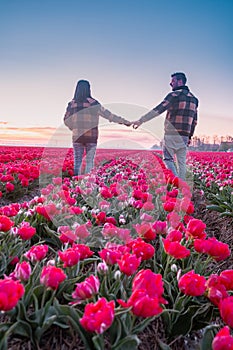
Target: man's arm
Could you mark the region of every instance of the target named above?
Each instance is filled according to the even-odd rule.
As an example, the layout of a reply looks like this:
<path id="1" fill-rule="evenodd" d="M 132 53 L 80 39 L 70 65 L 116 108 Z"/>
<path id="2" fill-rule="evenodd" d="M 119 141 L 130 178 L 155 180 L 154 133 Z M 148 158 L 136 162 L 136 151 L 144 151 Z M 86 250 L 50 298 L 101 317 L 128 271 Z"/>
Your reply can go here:
<path id="1" fill-rule="evenodd" d="M 156 109 L 152 109 L 151 111 L 141 117 L 139 120 L 132 122 L 133 128 L 136 129 L 143 123 L 148 121 L 154 118 L 155 117 L 156 117 L 160 114 Z"/>
<path id="2" fill-rule="evenodd" d="M 158 116 L 168 109 L 170 107 L 173 97 L 173 93 L 169 93 L 160 104 L 155 107 L 150 111 L 144 115 L 138 120 L 134 122 L 132 122 L 133 128 L 136 129 L 143 123 L 148 121 Z"/>

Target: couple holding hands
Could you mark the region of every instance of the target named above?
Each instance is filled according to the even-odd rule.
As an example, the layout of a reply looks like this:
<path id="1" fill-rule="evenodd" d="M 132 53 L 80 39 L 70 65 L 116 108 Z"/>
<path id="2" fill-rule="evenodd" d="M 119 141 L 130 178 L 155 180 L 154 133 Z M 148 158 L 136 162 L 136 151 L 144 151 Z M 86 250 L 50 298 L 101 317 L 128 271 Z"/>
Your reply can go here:
<path id="1" fill-rule="evenodd" d="M 142 116 L 139 120 L 131 122 L 123 118 L 112 113 L 106 109 L 96 100 L 91 96 L 90 83 L 86 80 L 82 80 L 78 81 L 75 91 L 74 97 L 68 104 L 64 118 L 64 123 L 72 132 L 72 139 L 74 154 L 74 174 L 79 176 L 83 157 L 85 150 L 86 156 L 86 166 L 85 173 L 89 173 L 93 167 L 98 138 L 99 115 L 111 122 L 132 126 L 135 130 L 143 123 L 148 121 L 167 111 L 164 126 L 164 134 L 163 157 L 166 166 L 177 176 L 184 180 L 186 176 L 186 157 L 187 147 L 194 132 L 197 122 L 197 116 L 198 100 L 190 91 L 186 83 L 186 77 L 184 73 L 178 72 L 171 75 L 171 80 L 170 84 L 172 91 L 165 97 L 163 101 L 146 114 Z M 176 156 L 176 163 L 174 158 Z"/>

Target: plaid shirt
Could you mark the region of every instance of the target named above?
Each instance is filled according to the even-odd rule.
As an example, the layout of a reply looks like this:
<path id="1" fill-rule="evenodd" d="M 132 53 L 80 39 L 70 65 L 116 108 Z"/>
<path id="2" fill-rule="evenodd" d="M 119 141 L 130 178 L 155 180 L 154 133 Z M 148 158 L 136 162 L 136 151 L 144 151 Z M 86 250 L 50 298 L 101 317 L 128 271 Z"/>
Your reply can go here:
<path id="1" fill-rule="evenodd" d="M 192 137 L 197 123 L 197 114 L 198 100 L 189 90 L 188 86 L 183 86 L 175 89 L 165 97 L 163 101 L 149 112 L 145 115 L 140 118 L 140 122 L 146 122 L 159 115 L 167 110 L 166 118 L 164 123 L 165 135 L 174 135 L 178 133 L 184 136 Z"/>
<path id="2" fill-rule="evenodd" d="M 91 98 L 87 98 L 85 102 L 80 103 L 73 100 L 70 102 L 68 104 L 64 118 L 64 122 L 67 127 L 72 131 L 72 137 L 73 143 L 97 143 L 98 135 L 99 115 L 111 122 L 122 124 L 126 124 L 129 122 L 127 120 L 119 116 L 113 114 L 108 110 L 103 107 L 98 101 L 90 97 Z"/>

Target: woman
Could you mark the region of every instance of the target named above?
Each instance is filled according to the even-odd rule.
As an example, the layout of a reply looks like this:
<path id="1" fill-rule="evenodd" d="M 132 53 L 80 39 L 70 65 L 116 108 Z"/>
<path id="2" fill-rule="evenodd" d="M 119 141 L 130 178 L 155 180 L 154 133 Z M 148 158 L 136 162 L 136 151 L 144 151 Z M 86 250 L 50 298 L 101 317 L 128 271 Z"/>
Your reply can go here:
<path id="1" fill-rule="evenodd" d="M 66 111 L 64 118 L 64 123 L 72 132 L 72 138 L 74 153 L 74 175 L 79 175 L 85 149 L 86 152 L 86 167 L 85 172 L 88 173 L 93 168 L 98 136 L 99 115 L 108 120 L 108 121 L 130 126 L 132 123 L 123 118 L 113 114 L 102 106 L 100 103 L 91 96 L 90 83 L 86 80 L 80 80 L 77 84 L 73 100 L 69 102 Z"/>

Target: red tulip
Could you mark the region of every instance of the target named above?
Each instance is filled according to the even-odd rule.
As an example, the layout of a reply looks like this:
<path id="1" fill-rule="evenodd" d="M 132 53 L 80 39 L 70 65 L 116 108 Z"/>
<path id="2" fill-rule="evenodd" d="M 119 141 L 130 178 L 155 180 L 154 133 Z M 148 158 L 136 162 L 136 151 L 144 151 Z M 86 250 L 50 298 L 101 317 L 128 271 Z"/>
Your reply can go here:
<path id="1" fill-rule="evenodd" d="M 118 302 L 121 306 L 126 307 L 132 307 L 131 312 L 135 315 L 139 317 L 152 317 L 161 313 L 163 309 L 162 308 L 160 304 L 159 299 L 156 295 L 152 297 L 144 290 L 139 289 L 135 291 L 134 291 L 126 303 L 123 301 L 119 299 Z"/>
<path id="2" fill-rule="evenodd" d="M 149 223 L 140 223 L 142 224 L 137 224 L 133 225 L 138 235 L 146 241 L 150 241 L 155 239 L 156 238 L 156 234 L 152 227 L 153 226 Z"/>
<path id="3" fill-rule="evenodd" d="M 166 239 L 172 242 L 176 241 L 179 242 L 180 242 L 183 237 L 183 234 L 178 230 L 173 230 L 169 231 L 169 232 L 166 238 Z"/>
<path id="4" fill-rule="evenodd" d="M 143 205 L 143 210 L 147 211 L 151 211 L 155 209 L 155 205 L 151 202 L 150 201 L 146 201 Z"/>
<path id="5" fill-rule="evenodd" d="M 48 288 L 54 289 L 54 290 L 58 288 L 60 283 L 64 281 L 66 277 L 66 275 L 63 271 L 63 270 L 54 266 L 46 266 L 44 267 L 43 267 L 40 278 L 40 282 Z"/>
<path id="6" fill-rule="evenodd" d="M 22 284 L 21 285 L 19 281 L 15 281 L 9 278 L 5 278 L 0 280 L 0 311 L 8 311 L 14 308 L 17 304 L 20 298 L 23 296 L 24 292 L 24 288 Z"/>
<path id="7" fill-rule="evenodd" d="M 118 262 L 116 261 L 119 259 L 121 259 L 122 254 L 130 251 L 130 249 L 126 246 L 118 245 L 116 244 L 114 245 L 109 244 L 105 246 L 107 247 L 103 249 L 99 252 L 99 256 L 109 265 L 113 265 Z"/>
<path id="8" fill-rule="evenodd" d="M 14 184 L 10 183 L 12 182 L 7 182 L 5 186 L 8 193 L 9 192 L 13 192 L 15 188 Z"/>
<path id="9" fill-rule="evenodd" d="M 233 328 L 233 312 L 232 314 L 233 306 L 233 296 L 230 296 L 226 298 L 222 299 L 219 305 L 220 314 L 223 320 L 226 324 L 232 328 Z"/>
<path id="10" fill-rule="evenodd" d="M 75 243 L 71 246 L 76 250 L 77 250 L 80 255 L 80 259 L 81 261 L 92 256 L 94 253 L 94 252 L 90 250 L 90 249 L 87 245 L 83 244 L 75 244 Z"/>
<path id="11" fill-rule="evenodd" d="M 58 254 L 60 259 L 64 264 L 63 263 L 64 268 L 73 266 L 77 264 L 79 262 L 80 258 L 80 254 L 77 249 L 71 248 L 69 248 L 64 251 L 59 251 Z"/>
<path id="12" fill-rule="evenodd" d="M 44 259 L 48 251 L 48 246 L 44 244 L 45 245 L 36 245 L 31 247 L 24 255 L 24 256 L 32 262 L 40 261 Z"/>
<path id="13" fill-rule="evenodd" d="M 225 298 L 229 296 L 227 292 L 226 288 L 222 282 L 221 277 L 216 274 L 212 274 L 208 279 L 206 283 L 207 295 L 207 296 L 214 305 L 219 306 L 220 301 Z"/>
<path id="14" fill-rule="evenodd" d="M 177 201 L 177 199 L 175 199 L 171 198 L 167 200 L 163 205 L 164 210 L 170 212 L 172 212 L 174 209 L 176 205 Z"/>
<path id="15" fill-rule="evenodd" d="M 70 244 L 74 243 L 77 239 L 77 237 L 73 230 L 71 230 L 69 226 L 60 226 L 59 228 L 58 226 L 57 232 L 60 233 L 59 239 L 60 239 L 62 243 L 70 243 Z"/>
<path id="16" fill-rule="evenodd" d="M 74 298 L 76 303 L 77 302 L 91 298 L 94 295 L 98 293 L 100 285 L 100 281 L 99 281 L 98 277 L 91 275 L 90 277 L 86 278 L 83 282 L 79 283 L 76 284 L 76 286 L 75 290 L 72 294 L 73 300 Z"/>
<path id="17" fill-rule="evenodd" d="M 100 188 L 100 192 L 101 196 L 105 199 L 114 197 L 113 196 L 113 195 L 107 186 L 104 186 Z"/>
<path id="18" fill-rule="evenodd" d="M 230 330 L 228 326 L 224 326 L 216 335 L 212 343 L 212 350 L 233 350 L 233 338 L 230 333 Z"/>
<path id="19" fill-rule="evenodd" d="M 52 220 L 53 216 L 59 213 L 59 211 L 54 203 L 49 203 L 51 204 L 43 205 L 38 205 L 36 208 L 36 212 L 48 220 Z"/>
<path id="20" fill-rule="evenodd" d="M 14 271 L 13 274 L 14 277 L 22 281 L 27 281 L 29 278 L 31 274 L 31 267 L 29 263 L 25 261 L 21 263 L 17 263 Z"/>
<path id="21" fill-rule="evenodd" d="M 101 334 L 107 329 L 111 326 L 114 319 L 114 308 L 115 304 L 113 300 L 109 302 L 104 298 L 100 298 L 96 303 L 90 303 L 85 306 L 84 314 L 82 318 L 80 319 L 80 323 L 84 329 L 85 329 L 90 332 L 95 332 L 99 334 Z"/>
<path id="22" fill-rule="evenodd" d="M 225 286 L 227 290 L 233 290 L 233 270 L 225 270 L 220 273 L 220 277 L 221 283 Z"/>
<path id="23" fill-rule="evenodd" d="M 200 240 L 198 239 L 194 241 L 194 247 L 197 252 L 205 253 L 208 254 L 213 257 L 214 260 L 219 261 L 223 260 L 229 257 L 231 252 L 230 251 L 229 246 L 225 243 L 218 241 L 216 238 L 212 237 L 205 240 Z"/>
<path id="24" fill-rule="evenodd" d="M 152 225 L 153 230 L 157 233 L 155 234 L 166 234 L 167 230 L 167 222 L 165 221 L 155 221 Z"/>
<path id="25" fill-rule="evenodd" d="M 181 200 L 180 205 L 180 210 L 189 215 L 193 213 L 194 211 L 194 206 L 193 204 L 188 197 L 185 197 Z"/>
<path id="26" fill-rule="evenodd" d="M 205 277 L 198 274 L 196 274 L 193 270 L 185 274 L 179 279 L 178 284 L 179 289 L 185 294 L 187 295 L 194 296 L 199 296 L 205 293 L 206 288 L 205 283 L 206 285 L 206 281 Z"/>
<path id="27" fill-rule="evenodd" d="M 120 268 L 120 271 L 127 275 L 128 276 L 130 276 L 136 272 L 141 262 L 141 258 L 136 258 L 138 257 L 134 254 L 126 253 L 120 258 L 122 259 L 117 260 L 117 262 Z"/>
<path id="28" fill-rule="evenodd" d="M 136 239 L 128 243 L 127 246 L 131 248 L 132 249 L 132 253 L 136 255 L 137 257 L 142 259 L 142 261 L 148 260 L 153 257 L 155 252 L 155 248 L 150 244 L 145 242 L 143 239 L 139 238 Z"/>
<path id="29" fill-rule="evenodd" d="M 165 301 L 162 297 L 162 295 L 164 291 L 162 278 L 161 274 L 157 274 L 153 272 L 149 269 L 144 269 L 146 270 L 140 270 L 135 276 L 133 280 L 132 286 L 132 290 L 133 292 L 140 289 L 141 290 L 145 290 L 149 296 L 154 297 L 154 296 L 158 296 L 160 302 L 164 303 Z"/>
<path id="30" fill-rule="evenodd" d="M 89 233 L 88 228 L 92 225 L 88 222 L 86 223 L 81 225 L 77 225 L 75 228 L 75 234 L 77 237 L 78 238 L 83 239 L 87 238 L 90 234 L 90 231 Z"/>
<path id="31" fill-rule="evenodd" d="M 173 242 L 168 239 L 161 239 L 163 240 L 164 248 L 165 252 L 176 259 L 183 259 L 189 256 L 190 256 L 190 250 L 188 250 L 185 246 L 181 245 L 178 241 L 175 241 Z"/>
<path id="32" fill-rule="evenodd" d="M 7 216 L 3 215 L 0 215 L 0 231 L 6 232 L 9 231 L 14 224 L 14 222 L 10 220 Z"/>
<path id="33" fill-rule="evenodd" d="M 33 227 L 29 225 L 31 224 L 28 222 L 22 222 L 19 227 L 17 232 L 20 237 L 24 240 L 26 240 L 30 239 L 35 235 L 36 231 L 37 230 Z"/>
<path id="34" fill-rule="evenodd" d="M 186 232 L 187 236 L 193 239 L 203 239 L 206 237 L 206 233 L 204 231 L 206 227 L 206 224 L 201 221 L 202 220 L 196 219 L 195 218 L 190 220 L 189 221 L 187 225 L 187 230 Z"/>
<path id="35" fill-rule="evenodd" d="M 177 229 L 180 227 L 181 223 L 182 217 L 175 212 L 174 211 L 172 212 L 167 214 L 167 221 L 172 228 Z"/>
<path id="36" fill-rule="evenodd" d="M 213 237 L 208 239 L 211 244 L 208 251 L 208 254 L 212 256 L 214 260 L 218 262 L 223 260 L 229 257 L 231 253 L 229 248 L 228 244 L 219 241 L 215 238 Z"/>

